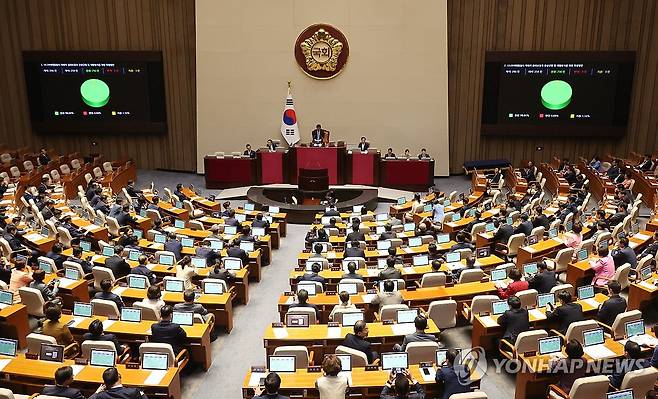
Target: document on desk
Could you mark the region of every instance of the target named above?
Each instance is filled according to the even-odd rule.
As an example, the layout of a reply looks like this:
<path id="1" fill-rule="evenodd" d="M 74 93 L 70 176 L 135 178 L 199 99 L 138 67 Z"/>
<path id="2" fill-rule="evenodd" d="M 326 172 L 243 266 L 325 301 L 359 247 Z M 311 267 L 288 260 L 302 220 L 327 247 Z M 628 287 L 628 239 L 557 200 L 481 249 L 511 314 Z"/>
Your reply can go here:
<path id="1" fill-rule="evenodd" d="M 650 335 L 646 334 L 641 334 L 643 335 L 639 335 L 631 337 L 628 340 L 635 342 L 640 345 L 643 345 L 654 346 L 658 345 L 658 339 Z M 625 344 L 627 340 L 623 340 L 619 342 L 625 345 Z"/>
<path id="2" fill-rule="evenodd" d="M 378 250 L 378 256 L 386 256 L 388 255 L 388 251 L 386 250 Z"/>
<path id="3" fill-rule="evenodd" d="M 590 298 L 588 299 L 582 301 L 595 308 L 598 308 L 600 305 L 600 303 L 593 298 Z"/>
<path id="4" fill-rule="evenodd" d="M 412 254 L 416 252 L 412 249 L 414 248 L 408 247 L 404 247 L 403 250 L 406 254 Z"/>
<path id="5" fill-rule="evenodd" d="M 70 279 L 66 278 L 61 278 L 59 281 L 59 287 L 62 288 L 67 288 L 77 282 L 77 280 Z"/>
<path id="6" fill-rule="evenodd" d="M 83 370 L 85 366 L 83 365 L 72 364 L 71 367 L 72 367 L 73 375 L 74 376 L 75 376 Z"/>
<path id="7" fill-rule="evenodd" d="M 488 328 L 490 327 L 494 327 L 498 326 L 498 324 L 496 320 L 495 320 L 490 316 L 481 316 L 480 319 L 483 325 Z"/>
<path id="8" fill-rule="evenodd" d="M 535 320 L 542 320 L 546 319 L 546 315 L 541 311 L 538 309 L 532 309 L 528 311 L 529 315 Z"/>
<path id="9" fill-rule="evenodd" d="M 14 359 L 0 359 L 0 373 L 10 362 Z"/>
<path id="10" fill-rule="evenodd" d="M 654 291 L 657 287 L 656 286 L 645 281 L 641 281 L 638 285 L 646 289 Z"/>
<path id="11" fill-rule="evenodd" d="M 281 339 L 289 337 L 288 336 L 287 328 L 283 327 L 274 327 L 276 328 L 272 328 L 274 336 L 278 339 Z"/>
<path id="12" fill-rule="evenodd" d="M 429 367 L 425 368 L 421 368 L 420 370 L 421 370 L 420 374 L 424 382 L 435 382 L 436 374 L 436 369 L 433 367 Z M 423 371 L 423 370 L 427 370 L 427 374 Z"/>
<path id="13" fill-rule="evenodd" d="M 104 330 L 106 330 L 116 322 L 116 320 L 112 320 L 106 319 L 108 320 L 104 320 L 102 323 Z"/>
<path id="14" fill-rule="evenodd" d="M 148 377 L 144 380 L 144 384 L 147 385 L 159 385 L 165 376 L 167 372 L 167 370 L 155 370 L 151 371 Z"/>
<path id="15" fill-rule="evenodd" d="M 375 277 L 379 275 L 379 269 L 367 269 L 367 273 L 368 277 Z"/>
<path id="16" fill-rule="evenodd" d="M 73 317 L 73 318 L 68 326 L 68 327 L 73 328 L 77 327 L 77 326 L 85 320 L 85 318 L 79 317 Z"/>
<path id="17" fill-rule="evenodd" d="M 342 331 L 342 327 L 328 327 L 327 332 L 327 338 L 331 339 L 335 339 L 343 337 Z"/>
<path id="18" fill-rule="evenodd" d="M 82 227 L 82 228 L 90 232 L 94 232 L 93 231 L 98 229 L 99 227 L 99 226 L 94 224 L 91 224 L 87 225 Z"/>
<path id="19" fill-rule="evenodd" d="M 633 236 L 633 237 L 641 240 L 649 240 L 651 237 L 648 235 L 640 233 L 638 233 Z"/>
<path id="20" fill-rule="evenodd" d="M 260 380 L 266 377 L 267 373 L 261 372 L 252 372 L 248 384 L 250 387 L 254 387 L 259 385 Z"/>
<path id="21" fill-rule="evenodd" d="M 391 329 L 394 335 L 401 336 L 413 333 L 417 330 L 416 329 L 414 323 L 403 323 L 399 324 L 395 324 L 391 325 Z"/>
<path id="22" fill-rule="evenodd" d="M 362 295 L 362 300 L 366 303 L 371 303 L 373 299 L 378 295 L 375 294 L 366 294 Z"/>
<path id="23" fill-rule="evenodd" d="M 115 294 L 121 296 L 123 293 L 128 287 L 117 287 L 112 290 L 112 292 Z"/>
<path id="24" fill-rule="evenodd" d="M 584 348 L 584 352 L 593 359 L 600 359 L 605 358 L 616 357 L 616 354 L 614 352 L 603 345 L 595 345 Z"/>
<path id="25" fill-rule="evenodd" d="M 23 238 L 27 239 L 29 241 L 35 241 L 40 240 L 45 237 L 43 236 L 38 233 L 31 233 L 23 236 Z"/>
<path id="26" fill-rule="evenodd" d="M 415 271 L 414 267 L 404 267 L 403 270 L 405 274 L 414 274 L 415 272 Z"/>

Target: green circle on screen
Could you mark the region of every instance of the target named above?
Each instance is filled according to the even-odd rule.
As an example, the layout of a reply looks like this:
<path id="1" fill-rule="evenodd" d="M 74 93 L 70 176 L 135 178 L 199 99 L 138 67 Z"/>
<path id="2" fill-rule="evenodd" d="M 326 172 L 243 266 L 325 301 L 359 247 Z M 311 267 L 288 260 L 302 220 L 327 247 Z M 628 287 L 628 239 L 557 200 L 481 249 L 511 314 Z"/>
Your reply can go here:
<path id="1" fill-rule="evenodd" d="M 110 90 L 108 85 L 100 79 L 87 79 L 80 87 L 80 91 L 83 101 L 89 106 L 96 108 L 102 107 L 108 103 L 110 95 Z"/>
<path id="2" fill-rule="evenodd" d="M 572 88 L 567 82 L 560 80 L 553 80 L 544 85 L 541 90 L 541 100 L 543 105 L 547 108 L 553 110 L 559 110 L 564 108 L 569 105 L 572 98 Z"/>

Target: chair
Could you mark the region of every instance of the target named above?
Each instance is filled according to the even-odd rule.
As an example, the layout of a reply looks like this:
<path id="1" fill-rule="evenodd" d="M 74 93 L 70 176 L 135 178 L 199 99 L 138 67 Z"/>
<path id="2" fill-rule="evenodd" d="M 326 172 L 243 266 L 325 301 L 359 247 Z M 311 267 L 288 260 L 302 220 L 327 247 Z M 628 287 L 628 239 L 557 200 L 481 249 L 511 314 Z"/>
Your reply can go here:
<path id="1" fill-rule="evenodd" d="M 101 290 L 100 284 L 103 280 L 108 279 L 114 283 L 116 280 L 111 269 L 101 266 L 92 266 L 92 272 L 94 280 L 94 287 L 97 291 Z"/>
<path id="2" fill-rule="evenodd" d="M 563 291 L 568 291 L 573 296 L 575 296 L 575 288 L 570 284 L 559 284 L 550 289 L 550 293 L 552 293 L 556 294 Z"/>
<path id="3" fill-rule="evenodd" d="M 60 165 L 60 170 L 62 174 L 63 175 L 67 176 L 71 174 L 71 172 L 70 168 L 67 164 L 64 164 Z"/>
<path id="4" fill-rule="evenodd" d="M 188 200 L 184 200 L 183 203 L 185 209 L 188 210 L 189 214 L 191 218 L 198 218 L 204 216 L 204 211 L 200 209 L 196 209 L 192 204 L 192 202 Z"/>
<path id="5" fill-rule="evenodd" d="M 473 322 L 474 315 L 491 312 L 492 303 L 501 299 L 496 295 L 477 295 L 472 298 L 470 306 L 465 303 L 462 314 L 467 321 Z"/>
<path id="6" fill-rule="evenodd" d="M 156 260 L 156 263 L 160 264 L 160 257 L 163 255 L 167 255 L 172 257 L 175 259 L 176 259 L 174 253 L 170 251 L 166 251 L 162 250 L 164 251 L 156 251 L 154 255 Z"/>
<path id="7" fill-rule="evenodd" d="M 80 160 L 76 159 L 74 159 L 70 161 L 71 167 L 76 170 L 76 171 L 81 169 L 82 166 Z"/>
<path id="8" fill-rule="evenodd" d="M 90 301 L 92 306 L 92 311 L 94 315 L 103 316 L 110 318 L 116 319 L 120 319 L 120 313 L 116 304 L 114 301 L 99 299 L 93 299 Z"/>
<path id="9" fill-rule="evenodd" d="M 536 306 L 537 302 L 538 291 L 534 289 L 526 289 L 528 290 L 523 290 L 516 293 L 516 296 L 521 300 L 521 306 L 527 309 L 531 308 Z"/>
<path id="10" fill-rule="evenodd" d="M 318 293 L 323 293 L 324 291 L 324 287 L 321 282 L 307 281 L 299 281 L 297 285 L 297 291 L 301 290 L 299 289 L 304 289 L 304 286 L 315 286 L 315 292 Z"/>
<path id="11" fill-rule="evenodd" d="M 121 235 L 120 230 L 120 226 L 116 218 L 108 216 L 106 218 L 107 227 L 109 234 L 113 237 L 118 237 Z"/>
<path id="12" fill-rule="evenodd" d="M 57 169 L 53 169 L 50 173 L 50 177 L 51 177 L 53 182 L 55 183 L 59 183 L 61 181 L 61 177 Z"/>
<path id="13" fill-rule="evenodd" d="M 535 236 L 540 240 L 542 239 L 545 231 L 545 229 L 543 226 L 539 226 L 532 229 L 530 236 Z"/>
<path id="14" fill-rule="evenodd" d="M 168 358 L 168 367 L 172 367 L 176 366 L 183 369 L 189 360 L 189 354 L 187 349 L 183 349 L 178 355 L 175 355 L 173 348 L 170 344 L 160 343 L 154 343 L 149 342 L 145 343 L 142 343 L 139 347 L 140 360 L 145 353 L 155 353 L 166 354 Z"/>
<path id="15" fill-rule="evenodd" d="M 308 349 L 304 346 L 283 346 L 275 348 L 273 355 L 276 356 L 294 356 L 296 369 L 306 369 L 310 365 L 312 365 L 313 351 L 309 353 Z"/>
<path id="16" fill-rule="evenodd" d="M 391 248 L 398 248 L 402 246 L 403 244 L 403 240 L 398 238 L 393 238 L 393 239 L 386 240 L 392 244 L 390 244 Z"/>
<path id="17" fill-rule="evenodd" d="M 599 328 L 599 324 L 594 320 L 586 320 L 582 321 L 576 322 L 570 324 L 567 330 L 565 336 L 556 331 L 552 330 L 554 333 L 563 337 L 563 342 L 568 342 L 573 339 L 574 339 L 583 344 L 583 331 L 592 329 Z"/>
<path id="18" fill-rule="evenodd" d="M 80 264 L 75 262 L 69 261 L 65 261 L 63 262 L 63 266 L 66 270 L 66 268 L 72 268 L 76 270 L 81 278 L 85 278 L 86 276 L 86 272 L 85 274 L 84 270 Z"/>
<path id="19" fill-rule="evenodd" d="M 518 335 L 514 345 L 506 340 L 501 340 L 501 346 L 499 350 L 501 354 L 508 359 L 517 359 L 519 354 L 523 355 L 524 353 L 533 352 L 539 352 L 539 339 L 548 337 L 548 332 L 544 330 L 533 330 L 531 331 L 526 331 L 522 332 Z"/>
<path id="20" fill-rule="evenodd" d="M 10 389 L 4 388 L 0 388 L 0 399 L 28 399 L 32 396 L 30 395 L 18 394 L 14 394 Z M 39 395 L 39 397 L 43 399 L 43 395 Z M 52 398 L 62 399 L 64 398 L 56 397 Z M 9 155 L 7 154 L 2 154 L 5 155 Z"/>
<path id="21" fill-rule="evenodd" d="M 588 253 L 592 253 L 594 245 L 594 240 L 592 239 L 589 239 L 581 241 L 580 245 L 576 248 L 575 253 L 583 249 L 587 249 Z"/>
<path id="22" fill-rule="evenodd" d="M 488 399 L 488 397 L 486 393 L 481 391 L 474 391 L 476 392 L 471 392 L 455 394 L 451 395 L 448 399 Z"/>
<path id="23" fill-rule="evenodd" d="M 159 321 L 159 312 L 155 308 L 155 307 L 151 305 L 141 301 L 135 301 L 132 306 L 136 308 L 141 309 L 142 320 Z"/>
<path id="24" fill-rule="evenodd" d="M 26 336 L 27 342 L 27 353 L 39 355 L 40 354 L 41 344 L 50 344 L 55 345 L 58 343 L 54 337 L 42 334 L 35 333 L 31 333 Z M 77 342 L 73 342 L 64 348 L 65 358 L 75 358 L 79 352 L 79 346 Z"/>
<path id="25" fill-rule="evenodd" d="M 496 244 L 495 250 L 507 258 L 512 258 L 517 256 L 518 250 L 524 243 L 526 238 L 522 232 L 518 234 L 513 234 L 508 240 L 507 245 L 499 243 Z"/>
<path id="26" fill-rule="evenodd" d="M 581 399 L 604 398 L 608 389 L 609 381 L 608 377 L 604 375 L 595 375 L 597 376 L 579 378 L 574 383 L 570 391 L 567 393 L 557 386 L 552 384 L 549 387 L 549 399 L 558 399 L 562 398 L 567 399 Z"/>
<path id="27" fill-rule="evenodd" d="M 290 314 L 304 314 L 309 316 L 309 324 L 316 324 L 318 323 L 315 309 L 311 308 L 301 307 L 291 307 L 293 308 L 289 308 L 288 313 L 287 311 L 286 316 Z"/>
<path id="28" fill-rule="evenodd" d="M 475 243 L 477 235 L 481 233 L 484 233 L 486 229 L 486 223 L 484 222 L 480 222 L 482 223 L 478 223 L 474 224 L 471 230 L 470 234 L 472 243 Z"/>
<path id="29" fill-rule="evenodd" d="M 357 269 L 365 269 L 366 267 L 366 262 L 364 258 L 360 257 L 347 257 L 343 259 L 343 263 L 354 262 L 357 264 Z"/>
<path id="30" fill-rule="evenodd" d="M 378 320 L 382 321 L 383 320 L 397 320 L 397 310 L 405 310 L 409 309 L 408 305 L 404 304 L 392 304 L 390 305 L 385 305 L 381 308 Z"/>
<path id="31" fill-rule="evenodd" d="M 106 174 L 109 174 L 113 172 L 112 164 L 109 162 L 105 162 L 102 164 L 103 170 Z"/>
<path id="32" fill-rule="evenodd" d="M 196 230 L 199 231 L 205 230 L 205 228 L 203 224 L 199 221 L 195 220 L 191 220 L 187 222 L 188 227 L 192 230 Z"/>
<path id="33" fill-rule="evenodd" d="M 73 238 L 68 230 L 62 227 L 57 227 L 58 237 L 59 242 L 66 248 L 70 248 L 72 246 L 72 242 Z"/>
<path id="34" fill-rule="evenodd" d="M 338 345 L 335 350 L 335 354 L 342 354 L 351 356 L 351 363 L 352 367 L 364 367 L 368 365 L 367 356 L 362 352 L 342 345 Z"/>
<path id="35" fill-rule="evenodd" d="M 480 269 L 466 269 L 461 272 L 458 283 L 460 284 L 464 283 L 473 282 L 477 282 L 481 281 L 484 277 L 484 271 Z"/>
<path id="36" fill-rule="evenodd" d="M 45 317 L 44 310 L 45 301 L 40 290 L 32 288 L 27 287 L 23 287 L 19 289 L 19 295 L 21 299 L 21 303 L 27 307 L 27 311 L 28 315 L 33 316 L 39 318 Z"/>
<path id="37" fill-rule="evenodd" d="M 434 287 L 445 286 L 447 278 L 446 274 L 443 272 L 433 272 L 424 274 L 422 278 L 419 286 L 423 288 L 428 287 Z"/>
<path id="38" fill-rule="evenodd" d="M 87 341 L 82 342 L 81 349 L 81 357 L 88 359 L 90 359 L 91 349 L 97 349 L 109 351 L 116 352 L 116 348 L 113 342 L 109 341 L 85 340 Z"/>
<path id="39" fill-rule="evenodd" d="M 146 211 L 147 217 L 153 221 L 153 222 L 162 220 L 162 218 L 159 211 L 155 209 L 147 209 Z"/>
<path id="40" fill-rule="evenodd" d="M 599 248 L 602 241 L 608 241 L 611 239 L 612 235 L 610 232 L 604 232 L 600 234 L 599 234 L 594 243 L 595 248 Z"/>
<path id="41" fill-rule="evenodd" d="M 53 259 L 43 256 L 41 256 L 37 258 L 37 260 L 39 263 L 44 262 L 50 265 L 52 272 L 52 273 L 56 273 L 59 271 Z"/>
<path id="42" fill-rule="evenodd" d="M 557 254 L 553 260 L 546 258 L 544 260 L 547 264 L 548 268 L 556 273 L 556 278 L 557 276 L 559 280 L 559 275 L 566 272 L 568 264 L 570 263 L 573 257 L 574 253 L 574 248 L 566 248 L 559 250 Z"/>
<path id="43" fill-rule="evenodd" d="M 436 351 L 440 348 L 438 342 L 426 341 L 424 342 L 412 342 L 408 343 L 405 350 L 408 355 L 408 364 L 419 364 L 422 362 L 434 362 L 436 358 Z"/>
<path id="44" fill-rule="evenodd" d="M 466 259 L 473 256 L 473 250 L 472 250 L 469 248 L 461 248 L 463 249 L 458 249 L 454 251 L 460 254 L 460 259 Z"/>
<path id="45" fill-rule="evenodd" d="M 658 369 L 651 367 L 633 371 L 626 373 L 621 383 L 620 390 L 629 389 L 633 389 L 633 398 L 644 398 L 648 392 L 652 389 L 658 378 Z"/>
<path id="46" fill-rule="evenodd" d="M 612 326 L 608 326 L 600 322 L 599 323 L 609 332 L 613 339 L 618 340 L 623 339 L 625 335 L 625 323 L 633 321 L 638 320 L 642 318 L 642 312 L 636 309 L 634 310 L 626 311 L 618 314 L 613 322 Z"/>
<path id="47" fill-rule="evenodd" d="M 453 203 L 457 201 L 458 192 L 457 191 L 453 191 L 449 194 L 448 199 L 449 199 L 451 203 Z"/>
<path id="48" fill-rule="evenodd" d="M 94 177 L 97 178 L 101 178 L 103 177 L 103 173 L 100 167 L 94 167 L 92 171 Z"/>
<path id="49" fill-rule="evenodd" d="M 25 170 L 28 174 L 32 174 L 32 173 L 34 170 L 34 166 L 32 162 L 33 161 L 27 160 L 23 162 L 23 165 Z"/>
<path id="50" fill-rule="evenodd" d="M 321 264 L 322 268 L 322 270 L 326 270 L 330 268 L 329 261 L 325 258 L 316 257 L 312 257 L 308 259 L 307 262 L 308 263 L 312 264 L 316 262 Z"/>
<path id="51" fill-rule="evenodd" d="M 437 327 L 441 330 L 454 327 L 456 324 L 457 302 L 454 300 L 437 300 L 430 303 L 428 310 L 428 317 L 433 320 Z"/>
<path id="52" fill-rule="evenodd" d="M 357 290 L 357 292 L 365 292 L 365 285 L 363 280 L 359 279 L 354 279 L 344 278 L 339 281 L 339 284 L 345 283 L 349 283 L 356 284 Z"/>

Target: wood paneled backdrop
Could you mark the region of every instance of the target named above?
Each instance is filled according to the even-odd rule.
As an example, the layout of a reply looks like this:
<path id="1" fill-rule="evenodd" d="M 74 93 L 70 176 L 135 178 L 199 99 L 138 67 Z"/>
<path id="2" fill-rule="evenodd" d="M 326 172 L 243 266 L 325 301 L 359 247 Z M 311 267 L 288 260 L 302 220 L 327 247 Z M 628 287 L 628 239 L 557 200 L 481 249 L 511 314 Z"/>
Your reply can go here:
<path id="1" fill-rule="evenodd" d="M 523 159 L 548 160 L 555 154 L 570 156 L 612 153 L 624 155 L 631 151 L 652 151 L 658 147 L 658 5 L 655 0 L 448 0 L 450 165 L 452 173 L 461 173 L 463 160 L 499 158 L 507 158 L 516 163 Z M 44 145 L 66 152 L 75 150 L 88 154 L 92 139 L 99 143 L 98 150 L 111 158 L 133 157 L 141 168 L 160 168 L 191 171 L 195 169 L 196 140 L 194 0 L 1 0 L 0 6 L 0 141 L 16 146 L 26 145 L 36 148 Z M 485 50 L 637 50 L 637 57 L 634 92 L 627 135 L 620 139 L 545 138 L 541 137 L 481 137 L 479 133 Z M 36 135 L 30 126 L 21 59 L 21 50 L 95 50 L 99 49 L 116 50 L 163 50 L 169 131 L 166 135 L 114 136 L 96 134 L 91 136 L 51 134 Z M 537 144 L 545 147 L 541 153 L 534 150 Z"/>
<path id="2" fill-rule="evenodd" d="M 658 2 L 654 0 L 448 0 L 450 164 L 452 173 L 460 173 L 463 160 L 506 158 L 517 164 L 521 159 L 548 160 L 555 154 L 570 157 L 612 153 L 623 156 L 634 150 L 651 152 L 658 147 Z M 485 50 L 509 51 L 514 50 L 637 50 L 635 80 L 627 135 L 620 139 L 522 137 L 480 137 L 480 123 Z M 537 144 L 545 147 L 541 153 L 534 150 Z"/>
<path id="3" fill-rule="evenodd" d="M 57 149 L 61 154 L 76 151 L 86 154 L 91 152 L 91 141 L 99 142 L 96 150 L 110 159 L 134 158 L 139 168 L 158 168 L 194 171 L 196 164 L 195 49 L 194 0 L 1 0 L 0 6 L 0 142 L 16 146 L 29 146 L 35 149 L 44 146 Z M 163 54 L 167 111 L 168 134 L 130 135 L 95 134 L 91 135 L 69 134 L 37 134 L 32 131 L 29 117 L 21 55 L 22 50 L 161 50 Z"/>

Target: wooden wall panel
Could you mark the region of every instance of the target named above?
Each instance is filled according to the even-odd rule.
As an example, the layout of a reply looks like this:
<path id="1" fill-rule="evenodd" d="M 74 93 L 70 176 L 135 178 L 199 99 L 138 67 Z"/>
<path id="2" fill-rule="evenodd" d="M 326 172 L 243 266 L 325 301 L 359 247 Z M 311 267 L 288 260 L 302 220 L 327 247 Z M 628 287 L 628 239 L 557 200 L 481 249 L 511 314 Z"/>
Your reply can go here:
<path id="1" fill-rule="evenodd" d="M 193 171 L 196 166 L 196 132 L 195 27 L 194 0 L 3 0 L 0 4 L 0 103 L 0 141 L 14 146 L 27 146 L 37 149 L 43 145 L 63 153 L 77 151 L 87 155 L 91 150 L 91 141 L 99 142 L 97 150 L 111 159 L 134 158 L 139 168 L 158 168 Z M 31 128 L 26 96 L 21 54 L 22 50 L 158 50 L 163 52 L 168 130 L 167 134 L 123 135 L 99 134 L 88 135 L 72 134 L 36 134 Z"/>
<path id="2" fill-rule="evenodd" d="M 523 159 L 545 161 L 556 155 L 574 158 L 580 155 L 588 157 L 595 153 L 625 155 L 632 151 L 651 152 L 658 147 L 658 4 L 655 0 L 448 0 L 450 165 L 451 173 L 463 173 L 462 165 L 465 160 L 505 158 L 517 164 Z M 635 81 L 627 134 L 622 138 L 609 139 L 605 138 L 480 137 L 480 124 L 485 50 L 511 51 L 518 50 L 593 50 L 633 50 L 637 51 Z M 541 153 L 534 150 L 539 144 L 545 148 Z"/>

